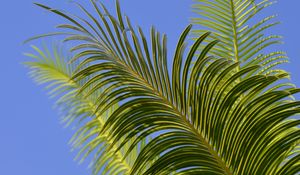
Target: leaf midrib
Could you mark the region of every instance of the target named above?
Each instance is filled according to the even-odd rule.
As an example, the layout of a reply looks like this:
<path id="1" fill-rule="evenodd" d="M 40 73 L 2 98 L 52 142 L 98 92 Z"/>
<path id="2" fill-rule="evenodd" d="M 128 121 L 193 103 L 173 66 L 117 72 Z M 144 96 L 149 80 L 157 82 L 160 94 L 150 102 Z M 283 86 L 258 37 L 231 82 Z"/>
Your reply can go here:
<path id="1" fill-rule="evenodd" d="M 237 28 L 236 16 L 235 12 L 235 8 L 233 0 L 230 0 L 230 4 L 232 17 L 232 21 L 233 37 L 233 43 L 234 59 L 237 62 L 241 61 L 239 59 L 238 39 Z"/>
<path id="2" fill-rule="evenodd" d="M 129 73 L 133 74 L 133 76 L 137 78 L 141 81 L 144 82 L 144 86 L 145 84 L 147 88 L 152 90 L 152 93 L 156 94 L 164 102 L 174 110 L 180 117 L 191 130 L 201 141 L 207 148 L 209 152 L 215 159 L 219 165 L 219 167 L 223 169 L 224 173 L 228 174 L 226 175 L 231 175 L 233 174 L 230 169 L 224 161 L 219 155 L 217 151 L 214 150 L 213 146 L 211 146 L 204 136 L 201 135 L 197 130 L 186 118 L 184 114 L 182 114 L 176 105 L 168 100 L 165 96 L 162 95 L 160 91 L 155 88 L 150 84 L 149 84 L 147 80 L 146 80 L 139 74 L 134 70 L 133 70 L 126 64 L 119 60 L 115 60 L 120 64 L 121 64 L 126 68 Z"/>

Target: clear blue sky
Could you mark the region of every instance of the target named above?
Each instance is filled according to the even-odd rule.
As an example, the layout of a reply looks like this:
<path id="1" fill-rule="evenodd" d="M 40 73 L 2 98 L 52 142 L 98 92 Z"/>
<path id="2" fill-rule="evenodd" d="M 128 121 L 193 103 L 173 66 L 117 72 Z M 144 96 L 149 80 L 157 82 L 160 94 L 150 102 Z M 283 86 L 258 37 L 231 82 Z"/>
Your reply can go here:
<path id="1" fill-rule="evenodd" d="M 27 71 L 21 63 L 29 59 L 21 54 L 32 50 L 26 45 L 21 45 L 22 41 L 34 35 L 54 31 L 54 26 L 63 21 L 58 16 L 48 13 L 41 9 L 34 6 L 31 0 L 24 0 L 16 1 L 9 0 L 1 2 L 0 19 L 0 50 L 1 64 L 0 73 L 1 77 L 0 92 L 1 97 L 0 104 L 0 175 L 80 175 L 87 174 L 87 164 L 79 165 L 73 161 L 74 153 L 70 153 L 70 148 L 67 144 L 72 132 L 69 128 L 65 130 L 59 122 L 59 118 L 57 111 L 53 110 L 53 100 L 49 100 L 44 89 L 36 85 L 27 77 Z M 189 17 L 194 15 L 191 11 L 192 0 L 120 0 L 122 5 L 123 10 L 131 19 L 133 24 L 143 26 L 141 27 L 148 30 L 152 24 L 159 30 L 168 35 L 170 48 L 169 51 L 172 51 L 176 43 L 177 38 L 186 25 L 189 23 Z M 300 87 L 300 43 L 300 10 L 299 12 L 300 1 L 292 0 L 281 0 L 279 3 L 268 9 L 265 13 L 277 13 L 282 24 L 271 31 L 284 36 L 285 44 L 280 47 L 287 51 L 290 58 L 291 63 L 284 67 L 292 74 L 292 81 Z M 65 0 L 50 1 L 44 0 L 37 0 L 36 2 L 44 3 L 53 7 L 74 11 L 76 7 Z M 108 5 L 109 10 L 113 8 L 114 0 L 101 0 Z M 85 5 L 90 5 L 87 0 L 76 0 Z"/>

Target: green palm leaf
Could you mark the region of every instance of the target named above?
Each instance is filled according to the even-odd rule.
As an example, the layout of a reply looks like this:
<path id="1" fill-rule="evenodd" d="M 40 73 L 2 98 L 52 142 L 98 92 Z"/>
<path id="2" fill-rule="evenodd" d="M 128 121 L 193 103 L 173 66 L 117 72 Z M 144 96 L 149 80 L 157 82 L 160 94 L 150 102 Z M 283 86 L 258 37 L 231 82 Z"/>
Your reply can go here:
<path id="1" fill-rule="evenodd" d="M 263 67 L 255 73 L 262 74 L 286 73 L 284 72 L 286 71 L 276 68 L 276 66 L 283 63 L 288 62 L 288 60 L 285 52 L 281 51 L 274 51 L 271 46 L 281 43 L 281 36 L 277 35 L 266 35 L 266 31 L 279 23 L 275 21 L 276 15 L 269 16 L 264 18 L 258 22 L 254 22 L 253 19 L 258 19 L 256 16 L 260 15 L 260 12 L 274 3 L 274 1 L 268 0 L 258 0 L 260 1 L 252 0 L 196 0 L 197 3 L 193 6 L 195 12 L 201 16 L 197 18 L 192 18 L 192 23 L 201 25 L 200 28 L 206 28 L 204 29 L 196 29 L 192 32 L 198 36 L 202 35 L 208 29 L 214 33 L 207 38 L 207 42 L 217 39 L 221 41 L 217 46 L 213 48 L 210 52 L 217 56 L 222 57 L 241 62 L 241 67 L 259 64 Z"/>
<path id="2" fill-rule="evenodd" d="M 71 79 L 71 75 L 75 68 L 75 64 L 67 64 L 66 61 L 68 61 L 70 56 L 65 55 L 56 47 L 50 51 L 49 49 L 40 50 L 38 47 L 32 46 L 39 55 L 31 54 L 27 54 L 29 57 L 34 58 L 34 61 L 29 61 L 25 63 L 30 69 L 30 76 L 40 84 L 47 84 L 46 88 L 50 90 L 49 94 L 53 97 L 59 97 L 56 103 L 56 105 L 64 115 L 63 122 L 69 125 L 73 123 L 77 123 L 77 131 L 71 140 L 73 147 L 80 150 L 77 157 L 82 161 L 90 154 L 95 154 L 91 164 L 93 167 L 93 173 L 97 175 L 100 171 L 103 174 L 125 174 L 130 171 L 134 161 L 140 149 L 136 147 L 131 155 L 126 158 L 124 156 L 126 149 L 122 150 L 116 151 L 117 146 L 113 146 L 108 138 L 109 133 L 103 133 L 99 134 L 107 118 L 114 110 L 117 104 L 101 115 L 97 113 L 96 108 L 97 103 L 96 98 L 103 91 L 99 90 L 92 95 L 87 96 L 87 91 L 82 91 L 80 95 L 77 94 L 85 81 L 76 82 Z M 54 53 L 51 56 L 50 52 Z"/>
<path id="3" fill-rule="evenodd" d="M 254 65 L 238 68 L 240 63 L 208 56 L 208 52 L 212 51 L 217 42 L 213 41 L 206 44 L 202 44 L 209 40 L 210 33 L 202 34 L 186 54 L 186 38 L 192 27 L 188 26 L 179 39 L 172 63 L 172 70 L 168 65 L 166 41 L 166 37 L 152 28 L 149 43 L 139 27 L 137 33 L 131 25 L 128 18 L 124 21 L 117 2 L 117 20 L 103 7 L 103 13 L 93 0 L 92 3 L 98 16 L 94 16 L 80 6 L 88 17 L 89 21 L 78 17 L 74 18 L 63 12 L 43 5 L 38 5 L 67 19 L 71 24 L 59 26 L 71 30 L 73 34 L 65 39 L 66 41 L 75 40 L 82 43 L 72 49 L 75 53 L 71 62 L 76 60 L 80 62 L 71 80 L 78 82 L 85 82 L 77 93 L 89 96 L 102 89 L 102 94 L 97 94 L 95 112 L 102 117 L 108 109 L 116 108 L 109 116 L 99 134 L 109 133 L 108 138 L 113 146 L 117 146 L 116 152 L 126 145 L 130 145 L 126 151 L 125 156 L 129 155 L 137 145 L 150 136 L 155 137 L 141 151 L 137 156 L 132 168 L 130 174 L 253 174 L 294 174 L 300 172 L 299 155 L 298 149 L 300 138 L 300 131 L 298 127 L 300 120 L 290 118 L 300 112 L 300 102 L 288 100 L 288 96 L 298 93 L 300 89 L 289 87 L 282 87 L 278 90 L 277 83 L 289 75 L 283 72 L 275 74 L 257 75 L 251 76 L 252 72 L 259 70 L 261 66 Z M 200 46 L 201 52 L 196 54 Z"/>

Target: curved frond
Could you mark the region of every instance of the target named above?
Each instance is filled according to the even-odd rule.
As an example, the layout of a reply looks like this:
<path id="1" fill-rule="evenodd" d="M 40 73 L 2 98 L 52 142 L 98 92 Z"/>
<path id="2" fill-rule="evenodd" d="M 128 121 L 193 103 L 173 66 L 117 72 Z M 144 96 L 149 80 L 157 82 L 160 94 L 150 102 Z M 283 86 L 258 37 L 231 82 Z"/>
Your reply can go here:
<path id="1" fill-rule="evenodd" d="M 56 107 L 60 109 L 64 116 L 62 120 L 67 126 L 76 124 L 76 128 L 77 130 L 70 142 L 71 142 L 74 149 L 78 149 L 80 150 L 76 158 L 81 162 L 89 156 L 94 155 L 91 164 L 94 174 L 108 174 L 125 174 L 129 172 L 138 153 L 142 146 L 140 148 L 136 147 L 131 155 L 126 158 L 124 157 L 126 149 L 117 151 L 116 152 L 117 146 L 113 146 L 109 138 L 109 132 L 99 134 L 107 118 L 114 110 L 118 104 L 115 104 L 101 115 L 96 112 L 96 98 L 102 91 L 98 89 L 96 91 L 93 95 L 86 96 L 87 90 L 82 91 L 78 96 L 78 93 L 85 81 L 84 79 L 78 82 L 71 80 L 71 75 L 74 71 L 76 67 L 76 64 L 67 64 L 70 56 L 62 54 L 62 50 L 57 47 L 50 50 L 46 48 L 43 51 L 33 45 L 34 50 L 39 54 L 25 54 L 34 59 L 25 63 L 30 69 L 30 75 L 38 84 L 47 84 L 46 89 L 48 89 L 51 97 L 58 97 L 56 104 Z"/>
<path id="2" fill-rule="evenodd" d="M 100 7 L 96 2 L 92 1 L 97 15 L 93 15 L 83 7 L 79 6 L 87 16 L 88 20 L 80 18 L 72 18 L 67 14 L 58 10 L 42 5 L 38 5 L 67 19 L 71 23 L 64 27 L 75 33 L 71 37 L 67 37 L 66 41 L 75 40 L 81 43 L 73 48 L 76 52 L 71 62 L 76 60 L 80 62 L 71 78 L 77 82 L 85 81 L 78 93 L 89 97 L 102 88 L 102 94 L 97 94 L 95 113 L 101 116 L 110 108 L 116 106 L 115 110 L 109 115 L 103 127 L 99 133 L 109 133 L 108 138 L 114 146 L 118 147 L 116 151 L 123 149 L 125 145 L 129 144 L 125 156 L 130 155 L 134 148 L 150 135 L 155 138 L 147 143 L 138 155 L 129 173 L 133 175 L 138 174 L 241 174 L 293 174 L 299 172 L 300 158 L 297 150 L 300 140 L 299 119 L 289 119 L 300 112 L 300 102 L 287 100 L 288 96 L 298 93 L 300 89 L 290 87 L 277 89 L 277 82 L 289 76 L 286 72 L 267 75 L 251 75 L 253 71 L 261 70 L 261 66 L 253 65 L 237 69 L 241 63 L 226 59 L 220 59 L 208 56 L 208 52 L 213 51 L 217 41 L 207 42 L 211 33 L 205 33 L 198 38 L 187 52 L 186 49 L 186 38 L 190 32 L 191 26 L 187 27 L 179 39 L 172 63 L 168 63 L 167 55 L 166 36 L 161 34 L 152 28 L 150 34 L 150 42 L 139 27 L 136 31 L 127 17 L 124 19 L 117 2 L 117 18 L 113 17 L 104 6 Z M 226 1 L 217 1 L 223 4 L 226 8 Z"/>
<path id="3" fill-rule="evenodd" d="M 194 29 L 193 33 L 197 36 L 202 35 L 207 29 L 211 30 L 213 34 L 207 38 L 207 42 L 217 39 L 221 41 L 218 45 L 211 50 L 210 53 L 220 57 L 222 57 L 241 62 L 241 67 L 250 65 L 261 64 L 262 68 L 255 74 L 264 74 L 285 73 L 285 71 L 277 68 L 277 65 L 288 62 L 287 56 L 285 52 L 281 52 L 271 51 L 274 50 L 271 46 L 282 43 L 280 35 L 267 35 L 265 32 L 280 22 L 275 21 L 276 15 L 272 15 L 264 18 L 258 22 L 256 22 L 252 19 L 258 20 L 257 16 L 261 14 L 260 12 L 272 5 L 276 1 L 266 0 L 197 0 L 193 7 L 195 12 L 200 16 L 192 19 L 192 23 L 200 25 L 199 29 Z"/>

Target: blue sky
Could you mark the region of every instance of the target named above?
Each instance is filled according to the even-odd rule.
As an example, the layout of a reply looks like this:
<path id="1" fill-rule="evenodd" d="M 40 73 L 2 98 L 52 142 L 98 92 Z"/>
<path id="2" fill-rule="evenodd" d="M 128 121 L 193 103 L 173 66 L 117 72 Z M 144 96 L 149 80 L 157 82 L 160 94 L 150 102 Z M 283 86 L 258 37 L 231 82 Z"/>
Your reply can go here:
<path id="1" fill-rule="evenodd" d="M 27 69 L 20 63 L 29 59 L 22 55 L 22 53 L 31 51 L 29 45 L 21 45 L 24 40 L 34 35 L 54 31 L 54 26 L 64 21 L 57 16 L 49 13 L 33 5 L 33 0 L 22 0 L 20 1 L 4 1 L 1 3 L 0 18 L 0 41 L 1 63 L 0 73 L 2 78 L 0 89 L 1 98 L 0 103 L 1 114 L 0 119 L 0 174 L 7 175 L 77 175 L 88 174 L 87 164 L 79 165 L 73 160 L 75 154 L 70 152 L 70 148 L 67 144 L 71 136 L 72 132 L 70 128 L 64 129 L 59 122 L 59 117 L 57 111 L 53 109 L 53 101 L 48 98 L 45 90 L 35 84 L 27 75 Z M 147 30 L 153 25 L 160 31 L 168 35 L 170 52 L 174 49 L 178 37 L 181 32 L 189 22 L 189 17 L 194 16 L 191 10 L 192 0 L 120 0 L 121 2 L 123 11 L 130 17 L 133 24 L 138 25 Z M 292 80 L 296 85 L 300 86 L 300 78 L 299 74 L 300 62 L 300 44 L 298 44 L 300 39 L 300 12 L 298 8 L 300 5 L 300 1 L 290 0 L 279 1 L 279 2 L 263 13 L 268 14 L 275 13 L 279 15 L 278 20 L 283 23 L 272 30 L 272 33 L 280 34 L 284 36 L 284 45 L 280 46 L 281 49 L 287 51 L 290 58 L 290 64 L 283 67 L 292 74 Z M 66 9 L 72 11 L 77 8 L 73 4 L 66 0 L 55 1 L 37 0 L 36 2 L 43 3 L 61 9 Z M 111 10 L 114 6 L 114 0 L 101 0 Z M 76 1 L 88 6 L 90 5 L 87 0 L 78 0 Z"/>

